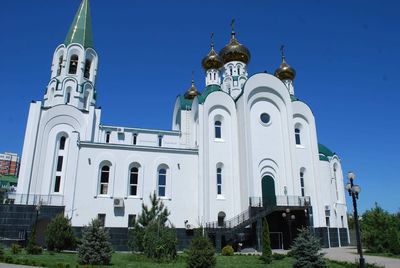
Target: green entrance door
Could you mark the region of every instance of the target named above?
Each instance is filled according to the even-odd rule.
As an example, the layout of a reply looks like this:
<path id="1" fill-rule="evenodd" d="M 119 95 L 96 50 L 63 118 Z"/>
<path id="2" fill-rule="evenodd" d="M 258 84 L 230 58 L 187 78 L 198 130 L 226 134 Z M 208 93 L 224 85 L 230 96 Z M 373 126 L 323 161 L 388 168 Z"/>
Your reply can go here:
<path id="1" fill-rule="evenodd" d="M 265 207 L 270 206 L 274 206 L 276 205 L 276 201 L 275 188 L 274 180 L 271 176 L 267 175 L 262 178 L 262 192 L 263 206 Z"/>

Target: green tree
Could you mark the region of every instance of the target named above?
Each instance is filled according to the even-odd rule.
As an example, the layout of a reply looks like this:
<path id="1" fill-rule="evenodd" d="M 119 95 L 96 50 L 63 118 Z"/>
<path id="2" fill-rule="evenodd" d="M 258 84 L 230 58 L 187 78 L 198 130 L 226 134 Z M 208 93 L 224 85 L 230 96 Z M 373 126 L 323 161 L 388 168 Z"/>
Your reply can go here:
<path id="1" fill-rule="evenodd" d="M 64 214 L 60 214 L 53 218 L 47 227 L 45 233 L 45 239 L 48 251 L 53 251 L 60 252 L 61 250 L 70 249 L 75 245 L 75 237 L 71 225 L 70 220 L 62 215 Z"/>
<path id="2" fill-rule="evenodd" d="M 391 214 L 387 211 L 383 209 L 375 202 L 375 206 L 372 210 L 368 210 L 362 215 L 362 219 L 360 223 L 361 227 L 363 243 L 366 248 L 373 252 L 380 253 L 385 253 L 400 254 L 400 224 L 397 215 Z"/>
<path id="3" fill-rule="evenodd" d="M 215 250 L 212 245 L 208 237 L 203 236 L 203 231 L 200 227 L 200 229 L 196 230 L 195 235 L 190 244 L 188 252 L 188 256 L 186 261 L 187 263 L 187 267 L 192 268 L 211 268 L 216 266 L 216 261 Z"/>
<path id="4" fill-rule="evenodd" d="M 130 231 L 129 236 L 129 245 L 132 251 L 138 251 L 143 252 L 147 256 L 159 260 L 170 260 L 176 258 L 176 249 L 177 241 L 175 228 L 172 226 L 167 226 L 168 217 L 170 213 L 161 200 L 157 196 L 155 192 L 149 196 L 151 204 L 150 207 L 142 203 L 142 211 L 137 220 L 134 220 L 133 227 Z"/>
<path id="5" fill-rule="evenodd" d="M 262 250 L 262 254 L 261 258 L 264 262 L 268 264 L 272 262 L 272 252 L 271 248 L 270 235 L 268 222 L 266 218 L 263 218 L 262 223 L 262 246 L 263 246 Z"/>
<path id="6" fill-rule="evenodd" d="M 99 220 L 95 219 L 87 226 L 83 230 L 81 243 L 78 248 L 78 260 L 80 264 L 101 265 L 107 265 L 110 263 L 112 255 L 112 247 L 110 243 L 108 234 L 102 226 Z"/>
<path id="7" fill-rule="evenodd" d="M 295 260 L 293 267 L 297 268 L 301 268 L 305 267 L 310 268 L 317 268 L 328 267 L 323 257 L 324 254 L 319 252 L 321 248 L 319 239 L 314 236 L 309 230 L 305 229 L 301 229 L 297 237 L 293 242 L 291 250 L 291 254 Z"/>
<path id="8" fill-rule="evenodd" d="M 37 255 L 42 253 L 42 247 L 38 246 L 36 243 L 36 223 L 33 227 L 29 237 L 27 246 L 26 247 L 26 252 L 29 254 L 33 255 Z"/>

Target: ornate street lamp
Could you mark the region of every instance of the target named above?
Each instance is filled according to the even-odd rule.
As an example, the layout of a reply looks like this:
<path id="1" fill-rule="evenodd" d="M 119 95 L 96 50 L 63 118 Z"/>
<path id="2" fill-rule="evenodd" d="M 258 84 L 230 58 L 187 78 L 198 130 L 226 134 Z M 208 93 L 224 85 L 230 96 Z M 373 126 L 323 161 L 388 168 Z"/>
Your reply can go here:
<path id="1" fill-rule="evenodd" d="M 296 219 L 295 215 L 291 214 L 291 212 L 289 208 L 287 208 L 285 212 L 282 213 L 282 217 L 287 221 L 289 229 L 289 246 L 292 241 L 292 230 L 291 226 L 293 221 Z"/>
<path id="2" fill-rule="evenodd" d="M 358 185 L 354 185 L 353 181 L 355 178 L 355 173 L 351 172 L 348 172 L 348 178 L 350 182 L 346 184 L 346 189 L 352 198 L 354 214 L 354 220 L 356 232 L 357 246 L 357 250 L 360 256 L 359 260 L 360 266 L 360 268 L 364 268 L 365 266 L 365 260 L 363 256 L 362 246 L 360 234 L 360 229 L 358 216 L 357 205 L 357 201 L 359 194 L 361 191 L 361 187 Z"/>

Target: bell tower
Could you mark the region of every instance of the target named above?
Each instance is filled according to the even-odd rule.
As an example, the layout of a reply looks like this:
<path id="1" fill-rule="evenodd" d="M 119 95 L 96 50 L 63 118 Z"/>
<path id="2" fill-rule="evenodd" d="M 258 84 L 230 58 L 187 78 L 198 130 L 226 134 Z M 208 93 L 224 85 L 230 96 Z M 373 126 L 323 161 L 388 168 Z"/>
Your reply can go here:
<path id="1" fill-rule="evenodd" d="M 53 59 L 51 69 L 51 78 L 48 84 L 44 98 L 44 107 L 52 107 L 58 105 L 71 105 L 81 110 L 88 110 L 91 105 L 95 105 L 96 101 L 96 95 L 95 84 L 97 73 L 98 61 L 98 57 L 93 45 L 93 38 L 91 20 L 91 16 L 89 4 L 89 0 L 82 0 L 68 33 L 63 44 L 59 45 L 56 49 L 53 55 Z"/>

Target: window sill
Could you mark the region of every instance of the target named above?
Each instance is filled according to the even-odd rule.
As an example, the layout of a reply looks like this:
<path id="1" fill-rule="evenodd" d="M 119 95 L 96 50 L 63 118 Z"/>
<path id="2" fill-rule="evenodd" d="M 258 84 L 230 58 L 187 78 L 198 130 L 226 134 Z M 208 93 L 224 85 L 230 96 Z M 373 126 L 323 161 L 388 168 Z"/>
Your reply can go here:
<path id="1" fill-rule="evenodd" d="M 111 196 L 107 195 L 95 195 L 94 198 L 113 198 Z"/>
<path id="2" fill-rule="evenodd" d="M 224 143 L 226 141 L 224 139 L 220 138 L 214 138 L 214 142 Z"/>
<path id="3" fill-rule="evenodd" d="M 134 195 L 125 197 L 125 199 L 138 199 L 142 200 L 143 198 L 139 196 L 132 196 Z"/>
<path id="4" fill-rule="evenodd" d="M 226 198 L 222 195 L 217 195 L 217 198 L 215 199 L 220 200 L 226 200 Z"/>
<path id="5" fill-rule="evenodd" d="M 162 197 L 157 197 L 162 200 L 167 200 L 171 201 L 172 199 L 168 197 L 164 197 L 166 196 Z"/>
<path id="6" fill-rule="evenodd" d="M 304 148 L 306 147 L 300 144 L 296 144 L 296 148 L 302 149 L 306 149 Z"/>

